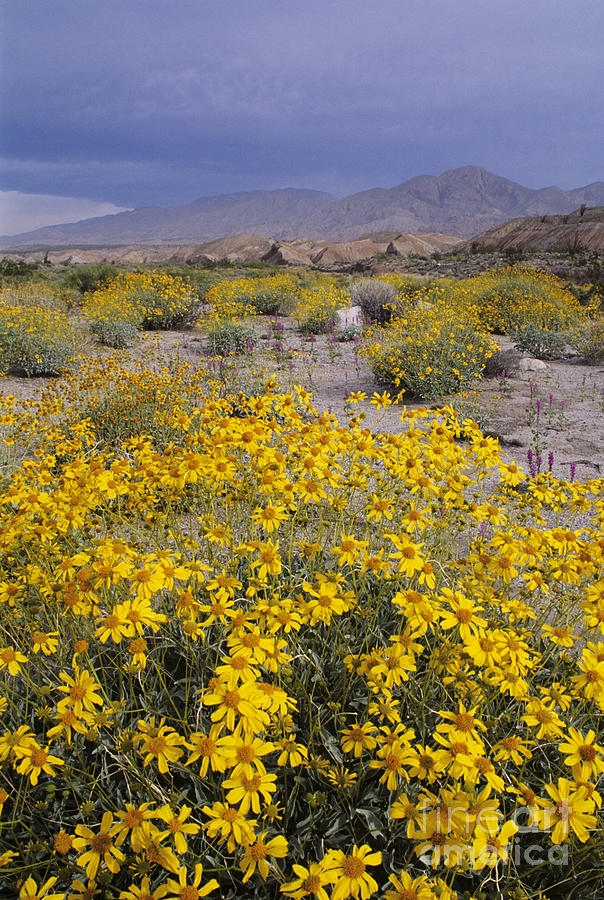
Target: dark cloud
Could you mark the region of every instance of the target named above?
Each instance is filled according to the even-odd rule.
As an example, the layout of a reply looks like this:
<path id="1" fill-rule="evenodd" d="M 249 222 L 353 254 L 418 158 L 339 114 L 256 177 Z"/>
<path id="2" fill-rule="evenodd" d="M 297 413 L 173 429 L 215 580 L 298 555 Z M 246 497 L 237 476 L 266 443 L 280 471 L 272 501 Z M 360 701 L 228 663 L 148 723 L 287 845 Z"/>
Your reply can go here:
<path id="1" fill-rule="evenodd" d="M 341 194 L 377 185 L 390 186 L 422 172 L 436 173 L 463 164 L 478 164 L 532 187 L 553 183 L 569 188 L 602 178 L 602 93 L 600 37 L 604 26 L 604 7 L 599 0 L 506 0 L 378 0 L 371 5 L 362 0 L 288 0 L 280 5 L 268 0 L 129 0 L 78 0 L 6 0 L 5 8 L 3 188 L 11 190 L 87 197 L 127 205 L 183 203 L 197 196 L 246 189 L 307 185 Z"/>

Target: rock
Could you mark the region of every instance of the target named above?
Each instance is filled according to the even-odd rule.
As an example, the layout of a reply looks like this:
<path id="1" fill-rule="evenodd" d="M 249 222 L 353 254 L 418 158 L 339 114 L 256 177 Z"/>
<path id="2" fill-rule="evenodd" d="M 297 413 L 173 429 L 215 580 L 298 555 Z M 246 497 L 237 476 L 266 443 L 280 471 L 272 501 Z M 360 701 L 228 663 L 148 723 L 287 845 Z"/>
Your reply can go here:
<path id="1" fill-rule="evenodd" d="M 353 306 L 341 309 L 336 312 L 336 327 L 343 328 L 349 325 L 362 325 L 364 320 L 362 310 L 360 306 Z"/>
<path id="2" fill-rule="evenodd" d="M 523 357 L 519 363 L 519 370 L 522 372 L 532 372 L 544 370 L 548 368 L 547 364 L 541 360 L 530 357 Z"/>
<path id="3" fill-rule="evenodd" d="M 287 243 L 275 242 L 267 253 L 266 252 L 260 259 L 273 265 L 309 266 L 310 262 L 310 258 L 308 254 L 303 251 L 298 249 Z"/>
<path id="4" fill-rule="evenodd" d="M 504 374 L 509 375 L 513 374 L 519 371 L 522 359 L 519 353 L 513 349 L 496 351 L 486 362 L 483 372 L 484 378 L 491 378 L 498 377 Z"/>

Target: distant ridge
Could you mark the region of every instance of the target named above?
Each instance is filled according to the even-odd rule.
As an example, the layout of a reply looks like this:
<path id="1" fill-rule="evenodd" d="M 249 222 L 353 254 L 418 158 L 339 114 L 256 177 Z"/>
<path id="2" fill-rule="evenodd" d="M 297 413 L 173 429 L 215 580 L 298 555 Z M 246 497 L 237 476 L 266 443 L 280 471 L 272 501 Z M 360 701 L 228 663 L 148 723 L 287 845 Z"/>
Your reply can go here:
<path id="1" fill-rule="evenodd" d="M 170 245 L 118 245 L 99 247 L 87 246 L 31 250 L 23 249 L 18 252 L 21 257 L 30 262 L 40 262 L 44 259 L 51 264 L 81 264 L 98 262 L 140 264 L 165 262 L 199 264 L 224 260 L 230 263 L 264 261 L 273 265 L 325 267 L 352 264 L 383 254 L 404 256 L 410 253 L 429 255 L 434 252 L 446 252 L 460 244 L 459 238 L 437 234 L 414 235 L 405 233 L 382 232 L 362 236 L 358 240 L 346 242 L 313 241 L 302 237 L 290 242 L 279 242 L 252 234 L 233 235 L 202 244 Z"/>
<path id="2" fill-rule="evenodd" d="M 51 226 L 18 235 L 0 237 L 0 246 L 3 250 L 68 246 L 112 246 L 130 244 L 180 244 L 203 243 L 235 234 L 252 233 L 271 240 L 291 241 L 302 235 L 314 240 L 348 241 L 363 233 L 387 232 L 408 233 L 441 233 L 466 238 L 515 218 L 569 213 L 583 205 L 604 206 L 604 181 L 569 191 L 556 187 L 530 189 L 475 166 L 467 166 L 443 172 L 440 176 L 420 175 L 389 189 L 377 188 L 353 194 L 341 199 L 320 191 L 292 189 L 244 192 L 197 199 L 189 204 L 167 208 L 149 207 L 69 224 Z"/>
<path id="3" fill-rule="evenodd" d="M 486 249 L 500 251 L 510 249 L 549 251 L 568 253 L 583 250 L 604 253 L 604 206 L 580 209 L 566 215 L 548 215 L 518 218 L 474 236 L 472 240 L 458 247 L 462 251 L 476 246 Z"/>

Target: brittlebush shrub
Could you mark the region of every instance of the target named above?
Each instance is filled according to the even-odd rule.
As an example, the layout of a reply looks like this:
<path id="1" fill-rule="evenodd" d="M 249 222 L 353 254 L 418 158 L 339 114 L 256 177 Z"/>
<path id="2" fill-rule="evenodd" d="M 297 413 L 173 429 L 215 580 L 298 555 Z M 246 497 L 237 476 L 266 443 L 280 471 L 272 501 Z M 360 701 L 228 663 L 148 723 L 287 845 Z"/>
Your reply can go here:
<path id="1" fill-rule="evenodd" d="M 514 340 L 516 349 L 529 352 L 538 359 L 546 360 L 559 359 L 563 356 L 566 344 L 565 340 L 558 332 L 541 328 L 533 324 L 527 324 L 511 332 L 511 336 Z"/>
<path id="2" fill-rule="evenodd" d="M 300 283 L 298 278 L 291 276 L 278 274 L 254 279 L 248 279 L 249 292 L 248 297 L 250 303 L 258 313 L 266 315 L 286 315 L 291 312 L 299 295 Z"/>
<path id="3" fill-rule="evenodd" d="M 287 314 L 293 309 L 299 294 L 301 280 L 295 276 L 278 274 L 269 276 L 240 278 L 222 281 L 212 286 L 205 294 L 205 302 L 211 305 L 214 317 L 220 319 L 231 319 L 245 315 L 257 313 L 266 315 Z"/>
<path id="4" fill-rule="evenodd" d="M 568 483 L 543 474 L 531 480 L 470 423 L 461 444 L 459 420 L 448 411 L 404 411 L 399 434 L 382 434 L 316 410 L 301 387 L 289 394 L 200 394 L 201 375 L 185 368 L 125 375 L 112 357 L 20 412 L 9 397 L 0 401 L 0 418 L 32 442 L 30 455 L 0 487 L 0 894 L 9 897 L 97 895 L 108 899 L 217 897 L 418 900 L 593 898 L 604 881 L 604 820 L 600 800 L 604 760 L 604 482 Z M 124 437 L 88 417 L 91 396 L 112 397 L 118 383 L 121 400 L 153 399 L 153 423 L 171 428 L 159 446 L 146 423 Z"/>
<path id="5" fill-rule="evenodd" d="M 249 353 L 253 352 L 256 336 L 254 330 L 246 326 L 231 321 L 215 322 L 207 333 L 207 348 L 210 353 L 222 356 L 233 354 Z"/>
<path id="6" fill-rule="evenodd" d="M 591 364 L 597 364 L 604 359 L 604 319 L 598 319 L 587 323 L 582 328 L 578 330 L 574 337 L 573 343 L 575 348 L 586 363 Z"/>
<path id="7" fill-rule="evenodd" d="M 461 304 L 475 310 L 483 327 L 497 334 L 508 334 L 520 328 L 530 325 L 545 330 L 572 333 L 586 318 L 588 312 L 555 276 L 519 267 L 508 267 L 457 282 L 456 289 Z"/>
<path id="8" fill-rule="evenodd" d="M 95 294 L 84 307 L 83 314 L 88 319 L 91 332 L 95 335 L 102 344 L 117 349 L 122 349 L 132 342 L 142 327 L 144 319 L 144 313 L 136 302 L 109 291 L 104 291 Z"/>
<path id="9" fill-rule="evenodd" d="M 350 295 L 348 291 L 328 281 L 317 283 L 314 287 L 301 290 L 293 314 L 298 320 L 300 329 L 303 333 L 312 334 L 320 334 L 335 330 L 338 310 L 351 304 Z"/>
<path id="10" fill-rule="evenodd" d="M 63 310 L 60 298 L 47 291 L 5 289 L 0 296 L 0 369 L 32 376 L 59 375 L 75 364 L 75 358 L 81 347 L 81 340 L 75 327 Z"/>
<path id="11" fill-rule="evenodd" d="M 478 332 L 472 322 L 457 319 L 439 307 L 413 309 L 406 315 L 401 315 L 385 328 L 374 327 L 367 332 L 361 351 L 368 360 L 378 381 L 387 386 L 404 391 L 416 398 L 433 399 L 457 392 L 481 375 L 486 361 L 496 347 L 487 336 Z"/>
<path id="12" fill-rule="evenodd" d="M 179 328 L 192 325 L 199 314 L 200 301 L 184 281 L 159 271 L 149 271 L 142 273 L 135 273 L 120 274 L 107 285 L 90 296 L 84 305 L 84 314 L 91 324 L 106 322 L 112 316 L 115 321 L 136 325 L 138 321 L 141 327 L 147 330 Z M 97 324 L 97 330 L 101 330 L 101 326 Z"/>

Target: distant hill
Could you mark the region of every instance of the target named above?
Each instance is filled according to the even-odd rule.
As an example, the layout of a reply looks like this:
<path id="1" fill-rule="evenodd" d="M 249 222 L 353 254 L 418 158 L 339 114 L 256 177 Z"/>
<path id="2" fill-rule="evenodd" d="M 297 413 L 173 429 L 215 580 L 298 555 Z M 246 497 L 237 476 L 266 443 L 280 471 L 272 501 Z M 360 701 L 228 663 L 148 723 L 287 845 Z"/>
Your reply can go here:
<path id="1" fill-rule="evenodd" d="M 52 264 L 72 263 L 76 264 L 101 262 L 135 264 L 167 262 L 199 264 L 224 260 L 232 263 L 265 261 L 273 265 L 310 266 L 324 267 L 351 264 L 383 254 L 404 256 L 408 254 L 429 255 L 435 251 L 446 252 L 461 243 L 458 238 L 437 234 L 417 235 L 391 232 L 364 235 L 357 240 L 346 242 L 315 241 L 301 237 L 291 242 L 275 241 L 253 234 L 234 235 L 207 243 L 191 245 L 119 245 L 101 248 L 89 246 L 58 248 L 47 250 L 21 250 L 18 255 L 29 262 L 40 262 L 45 259 Z"/>
<path id="2" fill-rule="evenodd" d="M 501 251 L 512 248 L 527 250 L 569 252 L 584 250 L 604 252 L 604 205 L 584 209 L 580 208 L 567 215 L 550 215 L 516 218 L 506 223 L 478 234 L 456 249 L 467 250 L 477 245 L 483 248 Z"/>
<path id="3" fill-rule="evenodd" d="M 51 226 L 15 236 L 0 237 L 0 246 L 4 249 L 82 245 L 183 244 L 206 242 L 234 234 L 251 233 L 274 240 L 291 241 L 303 234 L 313 240 L 348 241 L 364 232 L 441 233 L 466 238 L 516 217 L 569 213 L 583 204 L 590 206 L 604 205 L 604 181 L 568 191 L 553 187 L 532 190 L 472 165 L 448 171 L 439 176 L 418 176 L 390 189 L 375 188 L 339 199 L 320 191 L 290 189 L 248 192 L 201 198 L 187 205 L 167 208 L 149 207 L 70 224 Z"/>

